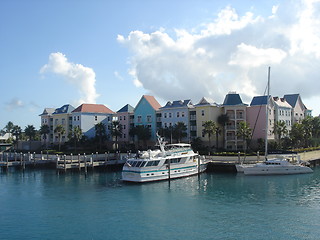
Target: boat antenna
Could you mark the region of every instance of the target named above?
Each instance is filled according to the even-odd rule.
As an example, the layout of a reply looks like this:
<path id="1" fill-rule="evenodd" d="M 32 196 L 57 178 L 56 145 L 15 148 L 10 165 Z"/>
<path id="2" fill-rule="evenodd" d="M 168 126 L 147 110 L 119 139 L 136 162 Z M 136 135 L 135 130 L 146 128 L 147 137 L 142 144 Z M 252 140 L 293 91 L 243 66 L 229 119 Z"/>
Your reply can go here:
<path id="1" fill-rule="evenodd" d="M 265 160 L 267 160 L 268 152 L 268 128 L 269 122 L 268 124 L 269 119 L 268 114 L 269 116 L 269 110 L 268 106 L 269 108 L 270 91 L 270 65 L 268 68 L 268 77 L 267 94 L 266 111 L 266 125 L 265 130 L 266 128 L 265 133 Z"/>

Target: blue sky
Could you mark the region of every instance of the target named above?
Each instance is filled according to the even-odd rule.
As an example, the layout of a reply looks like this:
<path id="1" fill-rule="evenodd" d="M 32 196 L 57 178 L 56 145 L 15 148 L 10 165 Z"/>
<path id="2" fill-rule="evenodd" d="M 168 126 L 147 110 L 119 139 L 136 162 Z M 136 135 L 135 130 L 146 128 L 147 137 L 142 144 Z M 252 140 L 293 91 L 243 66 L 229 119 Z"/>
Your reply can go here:
<path id="1" fill-rule="evenodd" d="M 247 104 L 253 96 L 263 94 L 267 77 L 267 67 L 271 65 L 271 92 L 273 96 L 281 96 L 285 94 L 300 93 L 305 104 L 313 110 L 314 116 L 319 114 L 319 95 L 320 33 L 319 18 L 320 2 L 315 0 L 287 1 L 157 1 L 105 1 L 63 0 L 49 1 L 31 0 L 27 1 L 3 0 L 0 4 L 0 87 L 0 130 L 10 121 L 22 127 L 32 124 L 38 129 L 40 125 L 40 114 L 45 107 L 56 108 L 68 103 L 76 107 L 82 102 L 104 104 L 115 112 L 128 103 L 134 107 L 144 93 L 152 95 L 162 104 L 169 100 L 192 99 L 195 104 L 204 96 L 209 97 L 221 104 L 225 95 L 230 91 L 237 91 Z"/>

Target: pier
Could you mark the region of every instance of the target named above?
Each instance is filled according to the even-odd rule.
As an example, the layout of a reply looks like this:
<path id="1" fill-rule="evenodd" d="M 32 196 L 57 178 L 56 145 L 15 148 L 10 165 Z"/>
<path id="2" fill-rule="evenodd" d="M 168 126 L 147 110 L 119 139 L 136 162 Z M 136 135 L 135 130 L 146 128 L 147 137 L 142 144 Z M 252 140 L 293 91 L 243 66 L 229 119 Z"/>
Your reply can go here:
<path id="1" fill-rule="evenodd" d="M 86 173 L 88 168 L 100 167 L 114 165 L 112 166 L 124 164 L 129 154 L 115 153 L 109 153 L 99 154 L 97 153 L 88 155 L 84 154 L 72 155 L 74 154 L 67 155 L 63 155 L 43 153 L 38 154 L 34 153 L 29 153 L 6 152 L 4 153 L 0 153 L 0 168 L 7 169 L 13 167 L 24 169 L 29 166 L 33 167 L 37 167 L 46 166 L 51 168 L 55 168 L 59 171 L 65 171 L 73 169 L 78 169 L 80 172 L 83 168 Z"/>
<path id="2" fill-rule="evenodd" d="M 88 169 L 92 169 L 97 167 L 116 166 L 122 166 L 128 158 L 133 158 L 135 155 L 128 153 L 109 153 L 107 152 L 103 154 L 99 153 L 70 155 L 62 155 L 43 153 L 38 154 L 34 153 L 29 153 L 6 152 L 4 153 L 0 153 L 0 167 L 3 169 L 7 169 L 13 167 L 24 169 L 27 167 L 43 167 L 54 168 L 60 172 L 65 172 L 69 170 L 88 171 Z M 208 166 L 207 170 L 211 172 L 236 172 L 235 165 L 242 162 L 246 164 L 261 162 L 264 160 L 264 156 L 240 156 L 240 154 L 237 156 L 205 156 Z M 290 161 L 294 162 L 298 160 L 304 161 L 309 163 L 312 168 L 320 165 L 320 151 L 311 151 L 309 152 L 303 152 L 298 154 L 284 155 L 291 160 Z M 268 155 L 272 158 L 280 155 Z"/>

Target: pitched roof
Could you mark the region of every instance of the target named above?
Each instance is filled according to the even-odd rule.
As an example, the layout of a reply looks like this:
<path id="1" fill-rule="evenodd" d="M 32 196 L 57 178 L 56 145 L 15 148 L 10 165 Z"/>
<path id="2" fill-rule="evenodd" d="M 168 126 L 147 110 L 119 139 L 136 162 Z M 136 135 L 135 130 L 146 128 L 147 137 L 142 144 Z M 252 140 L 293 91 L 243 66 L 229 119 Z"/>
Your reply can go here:
<path id="1" fill-rule="evenodd" d="M 145 98 L 152 107 L 154 110 L 159 110 L 159 109 L 161 106 L 156 99 L 152 96 L 147 95 L 143 95 L 142 98 Z"/>
<path id="2" fill-rule="evenodd" d="M 243 103 L 239 94 L 235 93 L 228 93 L 225 98 L 223 104 L 225 106 L 243 105 L 247 105 Z"/>
<path id="3" fill-rule="evenodd" d="M 165 106 L 160 108 L 160 109 L 171 108 L 186 107 L 190 106 L 191 105 L 192 107 L 192 103 L 190 99 L 186 100 L 182 100 L 172 101 L 173 102 L 169 101 L 167 102 Z"/>
<path id="4" fill-rule="evenodd" d="M 285 98 L 273 97 L 273 99 L 276 105 L 278 105 L 280 107 L 288 108 L 292 108 L 292 106 L 287 102 Z"/>
<path id="5" fill-rule="evenodd" d="M 55 109 L 56 108 L 45 108 L 42 114 L 41 114 L 38 116 L 50 115 L 54 113 Z"/>
<path id="6" fill-rule="evenodd" d="M 116 112 L 118 112 L 118 113 L 122 112 L 126 112 L 133 113 L 134 109 L 134 107 L 133 107 L 129 104 L 126 105 Z"/>
<path id="7" fill-rule="evenodd" d="M 295 107 L 298 99 L 299 98 L 299 94 L 286 94 L 288 95 L 284 95 L 284 97 L 289 104 L 293 107 Z"/>
<path id="8" fill-rule="evenodd" d="M 267 98 L 268 100 L 267 96 L 255 96 L 252 100 L 250 104 L 250 106 L 254 106 L 267 105 Z"/>
<path id="9" fill-rule="evenodd" d="M 199 103 L 194 106 L 201 106 L 206 105 L 217 106 L 219 105 L 210 98 L 206 97 L 202 97 L 202 98 L 199 102 Z"/>
<path id="10" fill-rule="evenodd" d="M 62 107 L 55 109 L 54 113 L 52 114 L 63 114 L 70 113 L 75 109 L 72 105 L 68 104 L 64 105 Z"/>
<path id="11" fill-rule="evenodd" d="M 111 114 L 115 113 L 104 105 L 100 104 L 82 104 L 73 111 L 73 112 L 77 112 L 94 113 L 107 113 Z"/>

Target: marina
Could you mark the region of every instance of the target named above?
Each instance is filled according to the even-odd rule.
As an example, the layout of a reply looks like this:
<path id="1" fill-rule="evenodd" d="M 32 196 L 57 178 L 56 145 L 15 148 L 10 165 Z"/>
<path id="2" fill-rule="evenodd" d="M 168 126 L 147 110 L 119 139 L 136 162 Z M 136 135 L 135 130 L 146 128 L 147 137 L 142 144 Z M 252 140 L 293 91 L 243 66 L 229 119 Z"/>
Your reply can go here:
<path id="1" fill-rule="evenodd" d="M 167 181 L 163 181 L 145 184 L 131 184 L 121 181 L 121 171 L 91 171 L 87 174 L 69 171 L 65 174 L 56 174 L 54 170 L 46 169 L 35 169 L 27 168 L 24 172 L 12 168 L 0 174 L 0 204 L 1 208 L 0 227 L 1 239 L 49 239 L 164 239 L 234 239 L 243 240 L 248 239 L 267 240 L 271 239 L 286 240 L 299 240 L 303 239 L 317 240 L 320 233 L 319 222 L 320 208 L 320 168 L 316 167 L 313 174 L 280 176 L 253 176 L 247 177 L 239 174 L 206 172 L 198 176 L 194 176 Z"/>

